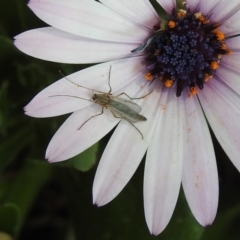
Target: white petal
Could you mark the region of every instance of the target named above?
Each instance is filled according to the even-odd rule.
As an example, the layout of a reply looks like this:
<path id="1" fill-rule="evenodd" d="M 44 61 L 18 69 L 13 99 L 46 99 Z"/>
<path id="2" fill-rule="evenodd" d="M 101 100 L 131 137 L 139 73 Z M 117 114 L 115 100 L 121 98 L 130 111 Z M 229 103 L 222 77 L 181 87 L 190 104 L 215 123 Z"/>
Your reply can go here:
<path id="1" fill-rule="evenodd" d="M 124 58 L 131 56 L 131 50 L 132 50 L 139 46 L 139 44 L 109 42 L 90 39 L 85 38 L 62 31 L 51 27 L 46 27 L 48 28 L 43 28 L 31 30 L 23 33 L 15 37 L 15 46 L 25 53 L 31 56 L 42 59 L 50 61 L 66 63 L 92 63 L 101 62 Z"/>
<path id="2" fill-rule="evenodd" d="M 204 111 L 212 129 L 215 135 L 222 147 L 237 169 L 240 171 L 240 158 L 239 160 L 240 152 L 240 97 L 220 80 L 215 80 L 213 79 L 206 84 L 205 85 L 204 90 L 199 92 L 199 97 Z"/>
<path id="3" fill-rule="evenodd" d="M 62 95 L 76 96 L 90 100 L 93 95 L 93 91 L 78 87 L 64 78 L 62 79 L 58 81 L 46 88 L 35 97 L 25 108 L 26 114 L 35 117 L 47 117 L 60 115 L 76 111 L 92 104 L 93 103 L 72 97 L 65 97 L 61 96 L 51 97 L 49 96 Z M 67 78 L 76 83 L 83 86 L 105 92 L 109 92 L 108 80 L 109 76 L 110 64 L 112 67 L 110 78 L 110 83 L 113 90 L 113 93 L 128 84 L 135 79 L 145 70 L 145 66 L 141 64 L 142 57 L 137 57 L 100 64 L 83 70 L 70 75 Z"/>
<path id="4" fill-rule="evenodd" d="M 142 106 L 142 114 L 147 118 L 147 122 L 139 122 L 134 125 L 140 130 L 144 137 L 143 139 L 139 132 L 129 123 L 126 121 L 122 120 L 112 136 L 104 152 L 99 164 L 94 181 L 93 190 L 93 202 L 100 206 L 106 204 L 114 198 L 120 192 L 130 179 L 136 170 L 144 155 L 154 130 L 154 128 L 156 121 L 156 115 L 159 108 L 159 103 L 160 93 L 156 90 L 142 100 L 134 101 Z M 141 96 L 150 90 L 142 90 L 135 96 Z M 154 89 L 158 89 L 159 83 L 156 82 L 151 85 Z"/>
<path id="5" fill-rule="evenodd" d="M 50 25 L 64 31 L 84 37 L 108 41 L 138 43 L 144 42 L 149 35 L 149 32 L 145 29 L 125 18 L 96 1 L 78 0 L 58 1 L 60 0 L 30 0 L 29 6 L 34 13 L 41 19 Z"/>
<path id="6" fill-rule="evenodd" d="M 90 120 L 85 124 L 84 123 L 91 117 L 97 114 L 101 113 L 101 106 L 93 105 L 89 107 L 76 112 L 71 115 L 58 130 L 53 137 L 51 141 L 48 146 L 46 153 L 46 158 L 50 162 L 57 162 L 65 160 L 70 158 L 82 152 L 91 146 L 98 141 L 104 136 L 117 124 L 119 120 L 113 117 L 111 113 L 106 109 L 103 114 L 95 117 Z"/>
<path id="7" fill-rule="evenodd" d="M 101 2 L 115 11 L 124 16 L 141 25 L 148 28 L 152 29 L 154 25 L 159 24 L 159 18 L 149 1 L 145 0 L 130 0 L 132 1 L 126 0 L 120 0 L 116 1 L 108 0 L 101 0 Z"/>
<path id="8" fill-rule="evenodd" d="M 216 162 L 213 146 L 207 123 L 203 114 L 202 110 L 196 97 L 186 97 L 182 99 L 182 103 L 185 107 L 184 127 L 183 133 L 184 137 L 184 149 L 183 170 L 182 183 L 186 198 L 193 214 L 201 225 L 206 226 L 212 223 L 216 215 L 218 203 L 218 178 Z"/>
<path id="9" fill-rule="evenodd" d="M 179 98 L 176 98 L 174 91 L 170 92 L 168 88 L 163 94 L 160 103 L 160 113 L 154 133 L 153 137 L 149 146 L 146 159 L 144 179 L 144 201 L 145 215 L 148 227 L 152 234 L 156 235 L 163 231 L 170 220 L 177 201 L 180 187 L 182 172 L 183 146 L 182 124 L 181 119 L 182 106 L 179 103 Z"/>
<path id="10" fill-rule="evenodd" d="M 174 0 L 157 0 L 157 1 L 165 10 L 166 11 L 170 14 L 171 14 L 173 9 L 176 8 L 176 1 Z"/>
<path id="11" fill-rule="evenodd" d="M 227 67 L 222 64 L 221 65 L 221 66 L 217 71 L 216 75 L 224 82 L 235 91 L 240 95 L 240 73 L 233 70 Z"/>

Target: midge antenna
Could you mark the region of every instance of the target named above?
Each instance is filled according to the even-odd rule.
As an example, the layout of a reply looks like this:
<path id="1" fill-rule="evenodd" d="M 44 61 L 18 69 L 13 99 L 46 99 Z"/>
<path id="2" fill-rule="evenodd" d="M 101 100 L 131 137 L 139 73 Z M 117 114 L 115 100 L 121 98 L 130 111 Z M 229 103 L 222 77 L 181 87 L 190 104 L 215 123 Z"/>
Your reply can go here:
<path id="1" fill-rule="evenodd" d="M 67 78 L 61 71 L 60 69 L 59 72 L 62 76 L 64 78 L 68 81 L 77 86 L 78 87 L 84 88 L 90 90 L 101 93 L 105 93 L 105 92 L 100 91 L 86 87 L 76 83 Z M 111 65 L 110 67 L 110 72 L 111 70 Z M 110 89 L 111 91 L 111 86 Z M 110 78 L 110 75 L 109 76 Z"/>
<path id="2" fill-rule="evenodd" d="M 78 87 L 85 88 L 85 89 L 97 92 L 104 94 L 106 94 L 106 92 L 99 91 L 94 89 L 89 88 L 76 83 L 66 77 L 61 71 L 60 69 L 59 72 L 63 78 L 64 78 L 71 83 L 77 86 Z M 70 95 L 66 95 L 60 94 L 62 95 L 53 95 L 48 97 L 57 97 L 62 96 L 75 98 L 84 100 L 89 101 L 95 103 L 97 102 L 90 100 L 92 99 L 87 99 L 76 96 Z M 112 67 L 110 64 L 109 76 L 108 83 L 110 90 L 108 93 L 111 95 L 112 95 L 111 93 L 112 89 L 110 85 L 110 77 L 111 67 Z M 94 93 L 93 97 L 95 95 Z"/>

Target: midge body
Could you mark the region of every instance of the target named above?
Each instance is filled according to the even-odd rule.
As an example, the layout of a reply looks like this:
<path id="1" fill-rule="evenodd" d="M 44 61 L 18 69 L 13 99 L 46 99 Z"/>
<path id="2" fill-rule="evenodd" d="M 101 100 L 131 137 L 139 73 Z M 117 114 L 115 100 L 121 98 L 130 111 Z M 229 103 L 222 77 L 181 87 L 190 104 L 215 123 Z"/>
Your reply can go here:
<path id="1" fill-rule="evenodd" d="M 145 95 L 138 98 L 133 98 L 123 92 L 115 96 L 111 94 L 112 90 L 110 83 L 111 67 L 110 65 L 108 82 L 109 88 L 109 92 L 103 92 L 93 89 L 88 88 L 80 85 L 70 80 L 65 77 L 68 81 L 77 86 L 80 87 L 97 92 L 98 93 L 94 93 L 94 94 L 90 100 L 76 96 L 66 95 L 57 95 L 51 96 L 49 97 L 63 96 L 72 97 L 93 102 L 102 106 L 102 110 L 101 113 L 92 116 L 83 123 L 78 129 L 78 130 L 82 128 L 88 121 L 95 117 L 99 116 L 104 113 L 104 108 L 108 108 L 111 112 L 115 118 L 119 118 L 123 119 L 127 121 L 139 132 L 143 140 L 143 135 L 139 129 L 133 124 L 139 121 L 147 121 L 147 118 L 140 114 L 139 114 L 141 111 L 141 107 L 137 104 L 132 101 L 132 100 L 141 99 L 149 95 L 152 91 Z M 124 95 L 130 99 L 130 100 L 120 97 L 120 96 Z"/>
<path id="2" fill-rule="evenodd" d="M 142 115 L 139 114 L 140 110 L 141 112 L 141 107 L 137 104 L 133 102 L 123 98 L 119 97 L 119 95 L 115 96 L 111 94 L 107 93 L 102 93 L 104 94 L 94 94 L 92 98 L 93 101 L 98 104 L 104 107 L 108 108 L 112 111 L 114 116 L 117 117 L 119 114 L 121 118 L 125 117 L 130 119 L 128 120 L 133 123 L 140 121 L 145 121 L 148 119 Z M 131 98 L 131 100 L 134 99 L 139 99 L 137 98 Z"/>

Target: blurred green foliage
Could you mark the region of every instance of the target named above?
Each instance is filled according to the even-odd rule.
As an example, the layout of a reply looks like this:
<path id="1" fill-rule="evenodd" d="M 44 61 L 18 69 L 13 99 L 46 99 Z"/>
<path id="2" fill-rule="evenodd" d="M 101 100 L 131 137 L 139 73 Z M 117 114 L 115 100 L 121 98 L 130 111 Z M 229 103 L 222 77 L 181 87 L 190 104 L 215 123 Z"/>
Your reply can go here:
<path id="1" fill-rule="evenodd" d="M 54 133 L 66 118 L 66 116 L 47 119 L 35 119 L 24 115 L 23 108 L 36 94 L 50 84 L 60 78 L 58 70 L 61 69 L 68 74 L 86 67 L 82 65 L 67 65 L 43 61 L 25 55 L 17 50 L 13 44 L 13 37 L 21 32 L 40 27 L 45 26 L 28 8 L 24 0 L 1 0 L 0 5 L 0 62 L 1 66 L 0 77 L 0 182 L 0 240 L 8 236 L 13 239 L 25 240 L 29 239 L 74 240 L 94 239 L 103 240 L 140 240 L 156 239 L 165 240 L 204 240 L 213 239 L 224 240 L 228 239 L 235 240 L 240 239 L 240 230 L 238 226 L 240 219 L 240 176 L 227 157 L 213 136 L 219 171 L 220 197 L 219 211 L 215 221 L 211 227 L 204 228 L 199 225 L 192 215 L 186 202 L 183 192 L 181 191 L 177 205 L 170 223 L 166 229 L 161 235 L 154 237 L 149 234 L 144 217 L 142 194 L 144 163 L 142 163 L 131 181 L 115 200 L 106 206 L 98 208 L 92 204 L 92 197 L 91 190 L 96 166 L 111 133 L 104 138 L 101 142 L 97 143 L 85 152 L 66 162 L 54 164 L 50 164 L 44 160 L 45 149 Z"/>

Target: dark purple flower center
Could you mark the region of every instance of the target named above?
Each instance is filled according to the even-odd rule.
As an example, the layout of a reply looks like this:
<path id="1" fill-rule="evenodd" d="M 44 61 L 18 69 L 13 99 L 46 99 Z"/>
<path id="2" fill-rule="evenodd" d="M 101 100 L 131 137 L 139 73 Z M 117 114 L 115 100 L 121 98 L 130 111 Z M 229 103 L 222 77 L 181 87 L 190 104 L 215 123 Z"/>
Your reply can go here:
<path id="1" fill-rule="evenodd" d="M 149 80 L 160 79 L 166 87 L 176 86 L 176 95 L 179 97 L 185 87 L 189 87 L 190 91 L 190 95 L 196 95 L 198 88 L 203 89 L 204 85 L 215 73 L 219 65 L 223 55 L 228 55 L 232 52 L 226 48 L 224 41 L 225 36 L 222 32 L 218 30 L 219 25 L 210 21 L 208 18 L 200 13 L 193 13 L 189 10 L 187 11 L 183 10 L 177 11 L 174 10 L 165 25 L 164 29 L 159 28 L 155 30 L 154 34 L 147 42 L 144 46 L 148 72 L 145 79 Z"/>

